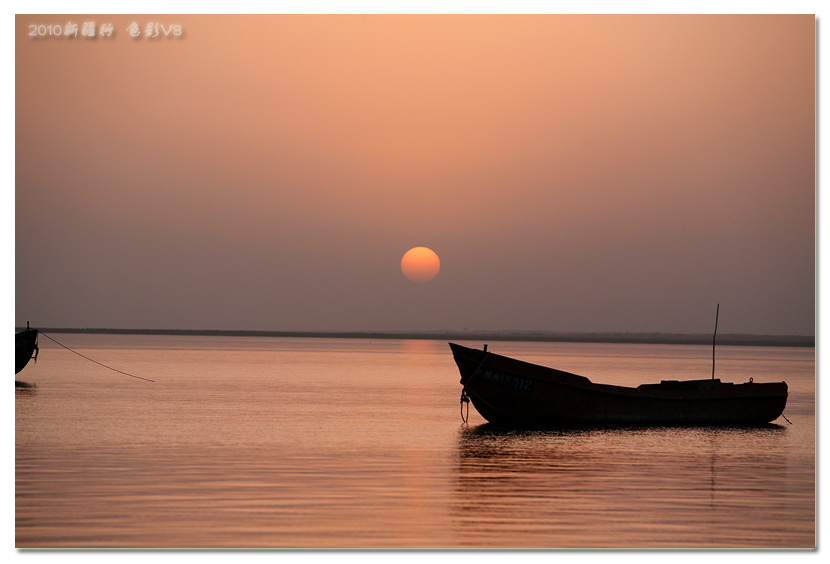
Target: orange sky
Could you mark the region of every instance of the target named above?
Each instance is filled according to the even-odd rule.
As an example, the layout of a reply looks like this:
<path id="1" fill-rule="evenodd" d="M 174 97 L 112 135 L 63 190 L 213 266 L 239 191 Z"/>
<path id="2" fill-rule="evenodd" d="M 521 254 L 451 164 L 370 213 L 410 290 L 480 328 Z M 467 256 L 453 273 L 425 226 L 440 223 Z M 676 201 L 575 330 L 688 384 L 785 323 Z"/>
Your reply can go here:
<path id="1" fill-rule="evenodd" d="M 284 330 L 431 330 L 435 329 L 710 332 L 716 302 L 721 304 L 719 332 L 813 334 L 815 318 L 815 16 L 37 16 L 16 18 L 16 263 L 16 325 L 86 327 Z M 400 274 L 400 257 L 414 246 L 429 246 L 441 256 L 441 272 L 434 281 L 415 285 Z M 28 37 L 30 24 L 113 23 L 113 38 Z M 182 26 L 182 37 L 133 40 L 126 31 L 131 22 Z"/>

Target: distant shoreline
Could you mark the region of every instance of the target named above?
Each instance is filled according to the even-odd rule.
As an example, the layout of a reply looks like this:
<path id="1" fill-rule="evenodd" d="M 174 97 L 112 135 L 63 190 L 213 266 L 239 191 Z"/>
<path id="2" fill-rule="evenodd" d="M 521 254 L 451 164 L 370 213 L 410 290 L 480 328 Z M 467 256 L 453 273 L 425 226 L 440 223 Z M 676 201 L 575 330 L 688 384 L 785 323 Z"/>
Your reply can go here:
<path id="1" fill-rule="evenodd" d="M 591 343 L 700 345 L 712 345 L 712 335 L 697 334 L 649 333 L 566 333 L 510 331 L 500 332 L 453 331 L 397 332 L 310 332 L 288 331 L 212 330 L 111 329 L 95 328 L 35 328 L 47 333 L 114 334 L 131 335 L 208 336 L 242 337 L 317 338 L 386 339 L 485 341 L 513 341 Z M 717 345 L 734 346 L 815 347 L 815 336 L 724 334 L 717 337 Z"/>

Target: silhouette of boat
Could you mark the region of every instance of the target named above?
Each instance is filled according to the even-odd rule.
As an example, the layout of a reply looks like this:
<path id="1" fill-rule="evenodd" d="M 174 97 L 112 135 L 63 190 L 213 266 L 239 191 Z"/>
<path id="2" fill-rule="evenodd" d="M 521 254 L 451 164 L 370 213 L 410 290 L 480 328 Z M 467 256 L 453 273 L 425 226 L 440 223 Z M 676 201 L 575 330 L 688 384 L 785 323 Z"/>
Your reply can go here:
<path id="1" fill-rule="evenodd" d="M 482 350 L 449 343 L 461 376 L 462 402 L 471 401 L 478 412 L 489 422 L 498 424 L 543 426 L 644 424 L 649 425 L 756 425 L 769 423 L 781 415 L 786 405 L 788 390 L 786 382 L 768 383 L 754 383 L 733 384 L 714 379 L 679 381 L 665 380 L 657 384 L 643 384 L 635 388 L 594 383 L 585 377 L 487 352 L 486 344 Z"/>
<path id="2" fill-rule="evenodd" d="M 16 374 L 22 371 L 28 363 L 33 357 L 36 361 L 38 350 L 37 340 L 38 330 L 29 328 L 28 323 L 25 330 L 16 333 L 15 351 L 16 365 Z"/>

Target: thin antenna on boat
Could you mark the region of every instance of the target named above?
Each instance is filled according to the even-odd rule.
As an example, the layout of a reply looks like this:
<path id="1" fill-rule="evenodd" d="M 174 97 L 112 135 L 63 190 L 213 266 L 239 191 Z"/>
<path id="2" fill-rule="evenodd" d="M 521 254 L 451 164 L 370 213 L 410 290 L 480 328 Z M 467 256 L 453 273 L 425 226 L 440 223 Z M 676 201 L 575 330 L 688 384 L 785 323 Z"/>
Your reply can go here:
<path id="1" fill-rule="evenodd" d="M 713 336 L 713 359 L 712 378 L 714 381 L 715 367 L 715 341 L 717 330 L 718 317 L 719 311 L 719 304 L 718 302 L 716 312 L 716 319 L 715 328 Z"/>

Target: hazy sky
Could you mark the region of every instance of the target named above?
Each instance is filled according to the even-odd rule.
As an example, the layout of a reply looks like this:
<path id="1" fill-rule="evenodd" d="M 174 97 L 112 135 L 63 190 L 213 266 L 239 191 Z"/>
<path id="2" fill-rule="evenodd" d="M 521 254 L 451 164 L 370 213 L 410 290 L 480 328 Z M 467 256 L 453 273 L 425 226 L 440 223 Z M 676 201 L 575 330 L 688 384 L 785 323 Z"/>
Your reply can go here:
<path id="1" fill-rule="evenodd" d="M 815 312 L 815 17 L 804 16 L 48 16 L 17 16 L 15 50 L 15 324 L 45 327 L 163 328 L 324 331 L 487 330 L 711 332 L 720 302 L 719 333 L 814 334 Z M 441 257 L 441 273 L 429 283 L 413 284 L 400 271 L 401 256 L 414 246 L 428 246 Z M 28 36 L 31 28 L 77 22 L 79 38 Z M 80 37 L 84 21 L 96 23 L 96 39 Z M 158 39 L 142 36 L 151 21 L 160 23 Z M 142 37 L 131 39 L 128 26 L 139 23 Z M 99 36 L 104 23 L 113 24 L 113 37 Z"/>

